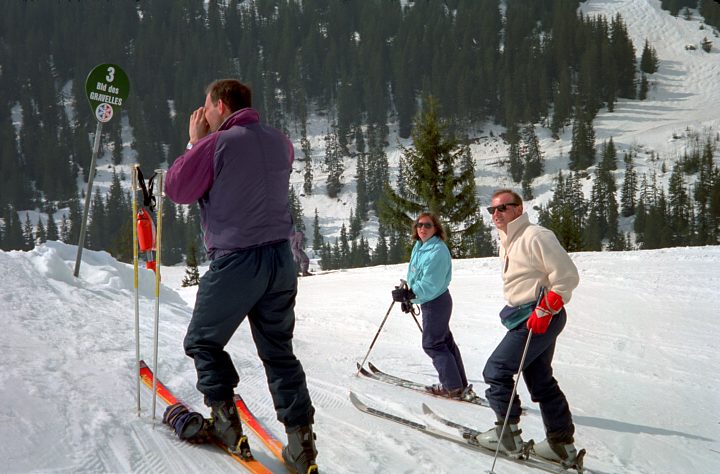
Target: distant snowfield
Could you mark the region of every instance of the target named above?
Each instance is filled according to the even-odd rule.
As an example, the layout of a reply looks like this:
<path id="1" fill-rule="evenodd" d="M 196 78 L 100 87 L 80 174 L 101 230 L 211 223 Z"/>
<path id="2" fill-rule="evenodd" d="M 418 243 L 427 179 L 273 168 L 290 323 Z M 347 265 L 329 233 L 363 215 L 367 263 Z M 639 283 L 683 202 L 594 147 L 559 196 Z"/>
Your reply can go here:
<path id="1" fill-rule="evenodd" d="M 119 263 L 103 252 L 84 251 L 79 280 L 72 277 L 76 247 L 50 241 L 30 252 L 0 252 L 2 327 L 0 342 L 5 354 L 0 363 L 0 455 L 4 472 L 104 472 L 201 473 L 234 471 L 240 466 L 215 448 L 182 444 L 160 420 L 165 406 L 158 400 L 156 421 L 151 420 L 150 391 L 142 387 L 142 416 L 135 412 L 133 279 L 131 266 Z M 591 473 L 720 473 L 720 380 L 717 376 L 717 300 L 720 295 L 720 246 L 660 250 L 572 254 L 582 279 L 568 307 L 568 324 L 558 343 L 554 372 L 570 402 L 577 430 L 577 445 L 587 449 L 586 466 Z M 483 472 L 490 469 L 492 458 L 361 413 L 349 403 L 350 389 L 377 406 L 427 424 L 420 407 L 423 401 L 442 414 L 484 430 L 495 420 L 489 409 L 433 398 L 355 376 L 355 363 L 363 358 L 391 302 L 390 289 L 406 274 L 405 264 L 343 271 L 299 279 L 295 352 L 304 364 L 315 409 L 321 473 L 423 472 L 432 473 Z M 497 258 L 455 260 L 451 291 L 455 305 L 451 324 L 471 382 L 483 394 L 482 368 L 504 331 L 496 315 L 503 304 Z M 162 268 L 158 375 L 178 396 L 208 414 L 195 387 L 194 363 L 183 354 L 182 341 L 192 310 L 195 288 L 180 288 L 184 267 Z M 436 381 L 433 366 L 421 349 L 420 335 L 412 319 L 394 308 L 369 358 L 379 367 L 427 383 Z M 227 347 L 242 377 L 238 391 L 276 435 L 284 439 L 284 428 L 276 421 L 265 379 L 246 322 Z M 140 292 L 142 357 L 152 364 L 152 341 L 155 300 L 153 274 L 141 269 Z M 530 410 L 521 423 L 525 438 L 543 438 L 542 421 L 522 382 L 518 392 Z M 279 474 L 283 469 L 251 435 L 257 456 Z M 534 471 L 499 459 L 496 473 L 522 473 Z"/>

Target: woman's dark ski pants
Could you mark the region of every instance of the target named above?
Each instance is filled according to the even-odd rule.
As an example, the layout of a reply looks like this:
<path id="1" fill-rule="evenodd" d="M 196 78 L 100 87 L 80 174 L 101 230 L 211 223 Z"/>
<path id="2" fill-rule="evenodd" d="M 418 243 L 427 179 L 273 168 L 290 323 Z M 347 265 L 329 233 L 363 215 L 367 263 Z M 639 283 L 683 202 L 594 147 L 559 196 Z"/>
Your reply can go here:
<path id="1" fill-rule="evenodd" d="M 257 352 L 263 364 L 278 420 L 288 427 L 303 426 L 313 423 L 314 409 L 311 402 L 302 365 L 293 352 L 292 342 L 295 320 L 294 307 L 297 290 L 297 277 L 294 261 L 288 240 L 242 250 L 214 260 L 200 282 L 193 314 L 184 341 L 185 353 L 194 359 L 198 376 L 197 389 L 205 395 L 206 403 L 231 399 L 239 382 L 238 374 L 225 347 L 239 326 L 248 317 Z"/>
<path id="2" fill-rule="evenodd" d="M 446 390 L 462 389 L 468 384 L 460 352 L 455 342 L 449 326 L 453 303 L 450 293 L 446 291 L 435 299 L 421 305 L 423 326 L 422 346 L 427 355 L 431 358 L 434 366 L 438 373 L 440 382 Z"/>
<path id="3" fill-rule="evenodd" d="M 543 334 L 533 333 L 528 349 L 523 370 L 523 377 L 533 402 L 538 402 L 548 439 L 554 442 L 563 442 L 568 443 L 573 441 L 574 427 L 568 403 L 556 380 L 553 376 L 552 362 L 557 338 L 565 326 L 566 314 L 564 309 L 553 317 L 547 331 Z M 498 419 L 505 419 L 514 383 L 514 376 L 518 370 L 529 332 L 524 322 L 520 326 L 508 331 L 487 362 L 483 374 L 485 382 L 490 386 L 486 391 L 486 396 Z M 509 423 L 519 423 L 521 410 L 520 398 L 516 395 L 513 401 L 509 419 Z"/>

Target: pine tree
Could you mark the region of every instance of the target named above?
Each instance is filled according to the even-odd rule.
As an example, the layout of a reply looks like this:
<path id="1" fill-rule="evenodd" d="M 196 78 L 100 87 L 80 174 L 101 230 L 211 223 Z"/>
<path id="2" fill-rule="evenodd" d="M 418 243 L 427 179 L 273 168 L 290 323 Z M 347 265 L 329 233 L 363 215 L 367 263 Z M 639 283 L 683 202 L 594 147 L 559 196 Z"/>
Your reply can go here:
<path id="1" fill-rule="evenodd" d="M 303 129 L 303 135 L 300 141 L 305 163 L 303 176 L 304 180 L 303 187 L 303 191 L 306 196 L 312 196 L 313 178 L 312 153 L 311 145 Z"/>
<path id="2" fill-rule="evenodd" d="M 576 108 L 576 116 L 573 125 L 571 148 L 569 153 L 570 167 L 571 170 L 584 170 L 595 163 L 595 135 L 590 114 L 587 112 Z"/>
<path id="3" fill-rule="evenodd" d="M 356 217 L 360 222 L 368 220 L 368 203 L 367 180 L 365 161 L 363 154 L 357 157 L 357 162 L 356 187 Z"/>
<path id="4" fill-rule="evenodd" d="M 22 225 L 17 213 L 11 206 L 7 206 L 3 218 L 4 216 L 3 243 L 3 250 L 27 250 Z"/>
<path id="5" fill-rule="evenodd" d="M 625 175 L 621 193 L 621 215 L 624 217 L 628 217 L 634 215 L 636 206 L 637 182 L 637 176 L 634 167 L 632 154 L 627 153 L 624 155 L 625 169 Z"/>
<path id="6" fill-rule="evenodd" d="M 39 214 L 38 219 L 36 226 L 35 241 L 36 244 L 44 244 L 47 240 L 47 234 Z"/>
<path id="7" fill-rule="evenodd" d="M 324 240 L 320 231 L 319 217 L 317 207 L 315 210 L 313 224 L 313 242 L 312 246 L 314 251 L 319 252 L 323 248 Z"/>
<path id="8" fill-rule="evenodd" d="M 27 211 L 25 215 L 25 220 L 22 229 L 22 235 L 23 241 L 22 246 L 22 250 L 32 250 L 35 245 L 35 238 L 34 229 L 32 224 L 30 220 L 29 214 Z"/>
<path id="9" fill-rule="evenodd" d="M 439 118 L 437 102 L 432 98 L 428 98 L 417 118 L 413 134 L 413 146 L 409 148 L 402 147 L 403 158 L 408 165 L 405 169 L 407 186 L 403 195 L 388 188 L 386 194 L 387 199 L 381 203 L 380 212 L 383 222 L 396 231 L 404 231 L 409 228 L 415 215 L 426 210 L 440 217 L 445 222 L 448 245 L 452 249 L 456 241 L 454 235 L 460 238 L 464 232 L 474 232 L 479 225 L 477 218 L 477 207 L 472 159 L 468 146 L 459 143 L 455 137 L 447 133 L 448 124 Z"/>
<path id="10" fill-rule="evenodd" d="M 359 236 L 362 229 L 362 221 L 359 215 L 354 213 L 352 207 L 350 211 L 349 224 L 350 224 L 349 231 L 349 236 L 348 236 L 350 240 L 355 240 Z"/>
<path id="11" fill-rule="evenodd" d="M 609 141 L 603 143 L 601 155 L 600 169 L 604 171 L 613 171 L 617 169 L 617 153 L 612 137 L 610 137 Z"/>
<path id="12" fill-rule="evenodd" d="M 543 156 L 535 129 L 533 124 L 529 124 L 524 128 L 522 139 L 526 146 L 524 171 L 523 174 L 523 178 L 531 181 L 533 179 L 542 175 L 544 170 Z"/>
<path id="13" fill-rule="evenodd" d="M 569 67 L 563 64 L 560 68 L 560 74 L 557 87 L 554 96 L 554 103 L 552 120 L 551 125 L 552 138 L 559 139 L 559 131 L 563 130 L 572 112 L 572 98 L 570 74 L 568 71 Z"/>
<path id="14" fill-rule="evenodd" d="M 183 256 L 189 243 L 183 238 L 184 234 L 183 229 L 184 225 L 182 217 L 178 218 L 178 206 L 169 199 L 164 199 L 163 212 L 162 253 L 162 264 L 167 266 L 178 264 L 182 262 L 184 258 Z M 125 220 L 125 226 L 129 222 L 130 226 L 125 227 L 126 231 L 131 231 L 126 237 L 127 238 L 113 244 L 116 249 L 113 254 L 118 253 L 123 259 L 132 257 L 128 252 L 129 247 L 127 244 L 132 231 L 132 219 Z"/>
<path id="15" fill-rule="evenodd" d="M 547 207 L 541 210 L 539 221 L 541 225 L 553 230 L 561 244 L 568 252 L 583 250 L 583 233 L 586 226 L 586 203 L 582 194 L 582 190 L 577 173 L 571 175 L 566 179 L 560 170 L 555 182 L 555 190 L 553 196 Z"/>
<path id="16" fill-rule="evenodd" d="M 348 232 L 344 222 L 341 227 L 340 234 L 338 260 L 338 268 L 345 268 L 349 267 L 350 261 L 350 248 Z"/>
<path id="17" fill-rule="evenodd" d="M 388 245 L 389 249 L 388 254 L 388 264 L 397 264 L 408 260 L 411 248 L 407 242 L 407 238 L 401 230 L 390 230 L 389 241 Z"/>
<path id="18" fill-rule="evenodd" d="M 647 78 L 644 73 L 641 75 L 641 79 L 638 94 L 638 98 L 639 100 L 643 100 L 647 99 L 647 96 L 649 88 L 649 84 Z"/>
<path id="19" fill-rule="evenodd" d="M 650 45 L 648 40 L 646 38 L 641 57 L 640 65 L 640 69 L 643 73 L 650 74 L 657 72 L 659 64 L 659 62 L 656 50 Z"/>
<path id="20" fill-rule="evenodd" d="M 325 160 L 325 164 L 328 174 L 326 181 L 326 185 L 327 195 L 332 198 L 336 198 L 343 187 L 342 178 L 344 168 L 340 151 L 340 146 L 337 139 L 337 132 L 336 127 L 333 123 L 332 130 L 325 136 L 326 145 Z"/>
<path id="21" fill-rule="evenodd" d="M 48 241 L 55 241 L 59 240 L 59 235 L 57 225 L 54 219 L 52 211 L 48 209 L 47 216 L 47 234 L 46 236 Z"/>
<path id="22" fill-rule="evenodd" d="M 181 287 L 186 287 L 199 285 L 200 276 L 198 268 L 197 253 L 196 243 L 193 241 L 189 241 L 186 259 L 186 273 L 181 283 Z"/>
<path id="23" fill-rule="evenodd" d="M 690 218 L 691 202 L 683 181 L 683 174 L 680 165 L 676 164 L 673 168 L 669 181 L 668 188 L 668 208 L 670 220 L 669 224 L 672 234 L 672 244 L 681 246 L 688 245 L 691 241 L 691 231 Z"/>
<path id="24" fill-rule="evenodd" d="M 387 156 L 384 150 L 383 143 L 376 128 L 369 124 L 368 129 L 368 153 L 366 162 L 367 188 L 367 197 L 368 207 L 374 210 L 378 211 L 378 204 L 384 195 L 384 191 L 389 181 L 389 177 Z"/>
<path id="25" fill-rule="evenodd" d="M 512 179 L 515 183 L 521 182 L 524 171 L 524 165 L 520 150 L 520 137 L 516 126 L 512 126 L 508 128 L 507 139 L 509 145 L 508 160 L 509 172 Z"/>
<path id="26" fill-rule="evenodd" d="M 77 244 L 79 241 L 80 231 L 82 224 L 82 211 L 80 206 L 80 202 L 77 196 L 73 196 L 68 203 L 69 208 L 68 217 L 69 230 L 68 239 L 63 242 Z"/>
<path id="27" fill-rule="evenodd" d="M 384 265 L 388 263 L 388 255 L 389 251 L 386 236 L 385 227 L 381 224 L 378 229 L 378 234 L 376 246 L 373 253 L 372 263 L 375 265 Z"/>
<path id="28" fill-rule="evenodd" d="M 87 227 L 87 238 L 86 236 L 87 247 L 92 250 L 102 250 L 108 242 L 108 238 L 107 214 L 102 196 L 97 188 L 93 198 L 90 213 L 89 221 Z"/>
<path id="29" fill-rule="evenodd" d="M 294 225 L 296 229 L 304 232 L 306 228 L 303 217 L 304 213 L 302 207 L 302 205 L 296 193 L 293 185 L 290 186 L 288 193 L 288 199 L 290 211 Z"/>
<path id="30" fill-rule="evenodd" d="M 60 240 L 66 243 L 70 243 L 70 224 L 65 213 L 61 217 L 60 236 Z"/>

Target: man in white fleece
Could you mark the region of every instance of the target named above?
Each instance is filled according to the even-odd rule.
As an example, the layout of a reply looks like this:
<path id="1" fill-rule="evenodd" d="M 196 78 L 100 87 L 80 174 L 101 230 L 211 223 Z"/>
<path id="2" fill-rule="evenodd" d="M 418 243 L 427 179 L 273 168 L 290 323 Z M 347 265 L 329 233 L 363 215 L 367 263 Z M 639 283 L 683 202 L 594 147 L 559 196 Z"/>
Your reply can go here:
<path id="1" fill-rule="evenodd" d="M 514 384 L 514 374 L 518 371 L 527 339 L 531 337 L 523 368 L 523 377 L 533 402 L 539 403 L 547 438 L 534 446 L 535 454 L 571 468 L 576 462 L 577 454 L 574 444 L 574 426 L 567 399 L 553 376 L 552 363 L 556 341 L 566 322 L 564 304 L 568 303 L 579 281 L 577 268 L 552 231 L 531 223 L 523 208 L 522 198 L 511 189 L 500 189 L 493 194 L 491 206 L 487 208 L 498 231 L 501 242 L 500 256 L 501 260 L 504 296 L 508 304 L 500 312 L 501 321 L 508 331 L 486 363 L 483 375 L 488 387 L 486 396 L 498 419 L 495 427 L 477 436 L 479 444 L 494 450 L 499 442 L 501 451 L 511 456 L 521 456 L 523 444 L 518 427 L 521 411 L 519 396 L 510 401 Z M 510 404 L 508 423 L 501 439 L 501 433 Z"/>

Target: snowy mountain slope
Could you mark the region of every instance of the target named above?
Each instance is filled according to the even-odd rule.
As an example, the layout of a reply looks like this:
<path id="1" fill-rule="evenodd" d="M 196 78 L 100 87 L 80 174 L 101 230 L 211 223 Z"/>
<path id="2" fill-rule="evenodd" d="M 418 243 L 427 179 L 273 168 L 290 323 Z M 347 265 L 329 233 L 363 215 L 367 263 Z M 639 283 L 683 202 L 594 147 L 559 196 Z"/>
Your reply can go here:
<path id="1" fill-rule="evenodd" d="M 676 17 L 661 9 L 659 0 L 588 0 L 581 3 L 579 11 L 586 15 L 603 15 L 609 19 L 620 13 L 634 42 L 638 61 L 646 38 L 656 50 L 660 61 L 659 71 L 647 77 L 651 86 L 646 101 L 619 99 L 612 113 L 602 108 L 594 122 L 597 148 L 612 137 L 621 160 L 624 152 L 632 150 L 636 153 L 635 165 L 638 175 L 657 173 L 658 184 L 666 187 L 672 165 L 686 151 L 690 151 L 708 136 L 716 136 L 720 130 L 720 89 L 717 84 L 720 77 L 720 41 L 714 28 L 704 24 L 697 11 L 693 10 L 691 20 L 686 20 L 683 15 Z M 326 173 L 321 169 L 325 151 L 324 137 L 329 128 L 329 117 L 312 115 L 308 124 L 308 138 L 312 147 L 314 182 L 313 195 L 304 195 L 302 191 L 304 166 L 298 133 L 292 129 L 297 158 L 291 182 L 300 197 L 307 229 L 312 230 L 314 211 L 318 210 L 321 234 L 332 243 L 339 235 L 342 224 L 348 225 L 350 211 L 356 204 L 355 173 L 355 159 L 345 159 L 344 187 L 338 199 L 329 198 L 325 192 Z M 510 179 L 506 168 L 499 163 L 508 156 L 507 146 L 499 136 L 505 129 L 491 123 L 483 123 L 469 135 L 476 141 L 471 147 L 476 163 L 476 184 L 481 206 L 486 204 L 493 190 L 502 187 L 520 188 Z M 532 182 L 535 198 L 526 206 L 532 219 L 536 218 L 534 207 L 542 205 L 552 198 L 554 178 L 559 170 L 567 170 L 571 139 L 571 127 L 566 127 L 559 140 L 553 139 L 547 129 L 536 123 L 536 130 L 545 159 L 545 174 Z M 126 123 L 123 127 L 123 164 L 114 167 L 111 163 L 112 150 L 104 149 L 98 161 L 95 187 L 106 193 L 110 185 L 113 168 L 129 182 L 130 169 L 136 158 L 136 152 L 131 148 L 133 133 Z M 412 142 L 397 138 L 396 125 L 391 123 L 387 150 L 391 179 L 395 179 L 401 151 L 397 145 L 409 146 Z M 362 231 L 374 248 L 377 235 L 377 219 L 372 217 Z M 706 37 L 716 43 L 709 54 L 699 48 L 694 51 L 685 50 L 685 44 L 698 45 Z M 70 117 L 74 116 L 74 107 L 85 105 L 80 101 L 69 101 L 65 108 Z M 614 172 L 617 184 L 622 182 L 624 171 L 620 161 L 620 169 Z M 625 218 L 621 223 L 622 231 L 631 231 L 631 221 Z M 592 180 L 585 180 L 584 187 L 586 197 L 590 196 Z M 37 223 L 38 213 L 29 209 L 30 222 Z M 58 223 L 67 209 L 61 209 L 53 215 Z M 13 118 L 16 128 L 21 125 L 18 118 Z M 695 177 L 687 177 L 687 184 L 694 182 Z M 720 151 L 716 151 L 716 160 L 720 164 Z M 20 217 L 24 223 L 25 211 L 20 211 Z"/>
<path id="2" fill-rule="evenodd" d="M 660 61 L 659 71 L 647 77 L 651 86 L 646 101 L 619 99 L 612 113 L 602 108 L 593 123 L 598 151 L 603 142 L 612 138 L 618 151 L 619 170 L 615 172 L 616 182 L 621 183 L 624 175 L 622 157 L 624 152 L 633 151 L 638 155 L 634 164 L 639 175 L 657 173 L 658 183 L 666 186 L 673 163 L 697 146 L 696 137 L 701 145 L 708 136 L 715 137 L 720 130 L 720 87 L 720 39 L 716 38 L 717 31 L 705 24 L 694 9 L 691 20 L 673 16 L 661 9 L 659 0 L 589 0 L 581 3 L 580 10 L 584 15 L 602 15 L 609 19 L 621 14 L 636 49 L 638 64 L 646 38 L 656 50 Z M 320 165 L 324 156 L 324 143 L 322 139 L 327 130 L 326 122 L 316 119 L 310 128 L 315 178 L 316 185 L 312 196 L 301 197 L 307 227 L 311 228 L 315 207 L 319 212 L 323 235 L 331 240 L 338 236 L 342 222 L 348 223 L 350 208 L 355 206 L 354 160 L 346 159 L 345 187 L 339 199 L 330 199 L 324 193 L 324 175 Z M 493 191 L 501 186 L 519 189 L 519 184 L 513 183 L 505 167 L 499 163 L 508 156 L 507 144 L 499 137 L 505 129 L 486 122 L 471 136 L 476 142 L 471 147 L 476 163 L 476 185 L 481 204 L 488 202 Z M 527 207 L 532 218 L 537 217 L 533 207 L 542 205 L 552 198 L 553 182 L 559 170 L 567 171 L 572 128 L 568 125 L 557 141 L 551 137 L 549 130 L 536 124 L 536 130 L 545 159 L 545 174 L 533 181 L 534 198 Z M 397 145 L 411 146 L 411 141 L 397 139 L 392 127 L 387 150 L 391 179 L 395 179 L 401 151 Z M 292 182 L 298 192 L 302 191 L 304 162 L 297 162 Z M 377 223 L 373 219 L 363 231 L 374 246 Z M 708 54 L 698 44 L 706 37 L 715 41 L 715 48 Z M 587 179 L 584 186 L 586 197 L 590 196 L 592 181 Z M 685 44 L 695 44 L 699 48 L 693 51 L 685 50 Z M 716 152 L 716 160 L 720 164 L 720 152 Z M 661 172 L 664 163 L 668 172 Z M 695 182 L 691 176 L 687 182 Z"/>
<path id="3" fill-rule="evenodd" d="M 716 367 L 718 331 L 714 316 L 720 283 L 720 246 L 611 253 L 573 253 L 582 281 L 568 306 L 569 323 L 558 344 L 554 371 L 570 401 L 576 423 L 578 444 L 589 450 L 585 465 L 594 473 L 711 473 L 720 470 L 720 422 L 716 418 L 720 389 Z M 116 262 L 105 253 L 85 251 L 80 280 L 72 277 L 76 247 L 50 242 L 30 252 L 0 252 L 0 272 L 7 277 L 0 291 L 2 326 L 0 345 L 7 349 L 0 365 L 0 452 L 4 472 L 226 472 L 238 469 L 233 460 L 212 448 L 182 444 L 159 421 L 164 407 L 159 403 L 155 425 L 150 419 L 150 392 L 142 387 L 142 417 L 135 414 L 134 343 L 131 266 Z M 491 425 L 494 417 L 488 409 L 433 398 L 355 376 L 355 363 L 363 358 L 390 303 L 389 291 L 407 269 L 402 265 L 342 271 L 299 280 L 295 351 L 304 364 L 316 410 L 316 428 L 322 473 L 401 472 L 479 472 L 489 470 L 491 458 L 360 413 L 348 402 L 349 389 L 376 405 L 425 423 L 420 406 L 423 401 L 439 412 L 481 429 Z M 451 325 L 463 355 L 469 378 L 482 394 L 482 366 L 504 332 L 496 314 L 503 305 L 498 262 L 492 258 L 456 261 L 451 289 L 455 305 Z M 194 299 L 194 289 L 179 288 L 183 267 L 164 268 L 160 316 L 159 377 L 180 397 L 207 413 L 197 392 L 192 361 L 183 354 L 182 342 Z M 434 368 L 420 347 L 420 335 L 413 321 L 398 310 L 392 312 L 369 358 L 381 368 L 428 383 L 435 381 Z M 275 417 L 263 374 L 246 323 L 227 347 L 241 374 L 240 393 L 277 436 L 285 436 Z M 154 301 L 152 275 L 143 269 L 141 281 L 141 355 L 151 362 Z M 521 382 L 519 394 L 531 410 L 521 423 L 526 439 L 542 437 L 542 420 Z M 527 468 L 499 460 L 495 472 L 508 474 L 530 472 Z M 280 473 L 283 469 L 258 447 L 258 457 Z"/>

